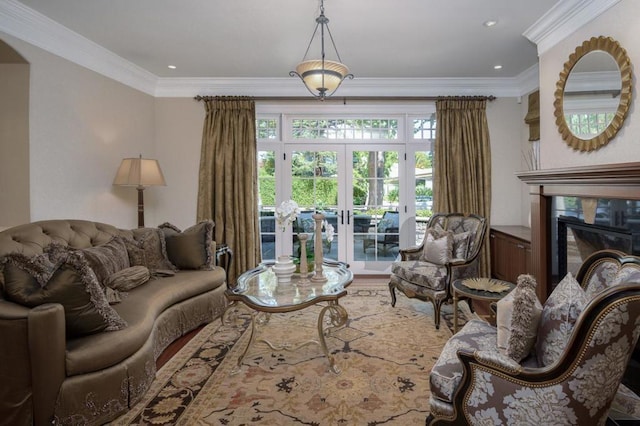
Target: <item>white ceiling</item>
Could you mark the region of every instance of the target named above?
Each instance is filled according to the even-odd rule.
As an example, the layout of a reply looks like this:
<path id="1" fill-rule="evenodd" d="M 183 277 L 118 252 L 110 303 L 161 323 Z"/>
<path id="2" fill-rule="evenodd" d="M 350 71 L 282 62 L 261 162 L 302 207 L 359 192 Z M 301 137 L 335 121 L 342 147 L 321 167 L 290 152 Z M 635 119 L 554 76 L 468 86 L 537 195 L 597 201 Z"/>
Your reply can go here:
<path id="1" fill-rule="evenodd" d="M 0 34 L 6 33 L 155 97 L 187 97 L 199 94 L 296 97 L 307 97 L 308 93 L 300 81 L 288 75 L 302 59 L 312 34 L 319 11 L 320 0 L 0 0 Z M 340 87 L 339 96 L 372 96 L 385 97 L 459 95 L 521 96 L 538 88 L 538 56 L 622 0 L 325 0 L 325 13 L 342 60 L 356 77 Z M 486 28 L 483 24 L 486 20 L 498 20 L 497 26 Z M 312 48 L 308 58 L 319 55 L 319 48 Z M 330 48 L 327 59 L 334 59 Z"/>
<path id="2" fill-rule="evenodd" d="M 223 78 L 238 77 L 261 78 L 286 77 L 302 58 L 312 33 L 319 10 L 319 0 L 20 0 L 20 2 L 159 77 L 208 77 Z M 521 35 L 558 1 L 556 0 L 325 0 L 325 14 L 330 20 L 329 26 L 343 61 L 357 78 L 443 78 L 515 77 L 537 63 L 536 46 Z M 498 21 L 498 25 L 487 29 L 482 23 L 490 19 Z M 170 64 L 178 66 L 176 70 L 167 69 Z M 493 70 L 498 63 L 503 69 Z"/>

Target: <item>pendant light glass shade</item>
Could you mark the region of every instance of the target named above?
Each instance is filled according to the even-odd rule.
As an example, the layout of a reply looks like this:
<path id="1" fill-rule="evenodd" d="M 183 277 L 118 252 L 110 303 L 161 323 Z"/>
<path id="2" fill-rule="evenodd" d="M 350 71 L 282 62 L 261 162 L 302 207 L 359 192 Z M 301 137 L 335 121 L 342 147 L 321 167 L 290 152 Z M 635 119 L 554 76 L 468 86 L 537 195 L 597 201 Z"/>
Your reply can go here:
<path id="1" fill-rule="evenodd" d="M 302 62 L 297 65 L 296 70 L 289 72 L 290 76 L 296 76 L 301 79 L 310 93 L 321 100 L 332 95 L 346 78 L 353 79 L 354 77 L 349 71 L 348 67 L 342 63 L 328 26 L 329 19 L 324 14 L 324 9 L 323 0 L 321 0 L 320 14 L 316 20 L 316 26 L 304 56 Z M 320 59 L 307 59 L 307 55 L 316 35 L 320 29 Z M 325 59 L 325 31 L 327 32 L 338 61 Z"/>
<path id="2" fill-rule="evenodd" d="M 306 86 L 312 91 L 316 91 L 319 93 L 332 93 L 339 87 L 341 83 L 348 74 L 349 70 L 344 64 L 334 61 L 325 60 L 323 65 L 323 60 L 310 60 L 299 63 L 295 71 L 300 75 Z"/>

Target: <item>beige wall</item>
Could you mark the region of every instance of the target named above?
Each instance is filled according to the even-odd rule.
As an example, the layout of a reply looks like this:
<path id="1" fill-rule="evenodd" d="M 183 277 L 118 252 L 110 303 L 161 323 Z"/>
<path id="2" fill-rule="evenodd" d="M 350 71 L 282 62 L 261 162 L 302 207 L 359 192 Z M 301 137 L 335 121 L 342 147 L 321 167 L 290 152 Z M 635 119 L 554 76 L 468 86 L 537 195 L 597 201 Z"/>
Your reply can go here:
<path id="1" fill-rule="evenodd" d="M 514 173 L 525 169 L 522 159 L 522 153 L 526 146 L 524 117 L 526 113 L 526 97 L 521 101 L 515 98 L 500 98 L 488 103 L 487 110 L 487 117 L 490 129 L 492 168 L 492 198 L 491 221 L 492 225 L 526 225 L 526 215 L 522 212 L 523 200 L 526 189 Z"/>
<path id="2" fill-rule="evenodd" d="M 640 116 L 636 111 L 637 91 L 634 87 L 632 105 L 624 125 L 614 140 L 607 145 L 594 152 L 586 153 L 573 151 L 562 139 L 556 128 L 553 107 L 555 85 L 562 69 L 570 54 L 584 41 L 595 36 L 610 36 L 619 42 L 627 51 L 635 70 L 640 66 L 640 39 L 637 34 L 637 29 L 640 24 L 640 12 L 637 1 L 621 1 L 595 20 L 572 34 L 560 43 L 540 56 L 541 131 L 541 168 L 550 168 L 640 161 L 640 143 L 637 138 L 640 133 Z M 634 71 L 634 86 L 637 84 L 638 71 Z"/>
<path id="3" fill-rule="evenodd" d="M 191 98 L 156 98 L 155 105 L 156 131 L 156 146 L 159 160 L 167 183 L 167 187 L 161 188 L 153 188 L 162 196 L 158 197 L 157 216 L 161 222 L 168 221 L 182 229 L 195 224 L 196 214 L 198 175 L 203 124 L 205 113 L 203 104 Z"/>
<path id="4" fill-rule="evenodd" d="M 21 63 L 0 63 L 0 118 L 0 207 L 0 226 L 10 226 L 30 222 L 29 143 L 29 65 Z"/>
<path id="5" fill-rule="evenodd" d="M 31 65 L 29 128 L 30 133 L 29 162 L 21 165 L 30 169 L 30 201 L 32 221 L 55 218 L 76 218 L 103 221 L 123 227 L 137 226 L 136 205 L 136 191 L 132 188 L 115 188 L 111 184 L 121 158 L 140 155 L 155 156 L 154 141 L 155 130 L 154 111 L 154 98 L 0 32 L 0 38 L 21 54 Z M 156 195 L 162 188 L 151 188 L 144 192 L 148 223 L 156 223 L 155 213 Z"/>

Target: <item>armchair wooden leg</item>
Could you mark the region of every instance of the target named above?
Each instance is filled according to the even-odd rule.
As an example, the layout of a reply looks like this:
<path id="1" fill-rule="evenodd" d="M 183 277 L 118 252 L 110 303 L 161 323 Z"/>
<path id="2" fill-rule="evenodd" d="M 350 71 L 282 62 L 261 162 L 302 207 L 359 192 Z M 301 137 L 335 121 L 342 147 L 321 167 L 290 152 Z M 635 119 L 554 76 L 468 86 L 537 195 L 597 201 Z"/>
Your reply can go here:
<path id="1" fill-rule="evenodd" d="M 394 307 L 395 307 L 396 302 L 395 285 L 395 284 L 391 282 L 388 284 L 391 296 L 391 306 Z"/>

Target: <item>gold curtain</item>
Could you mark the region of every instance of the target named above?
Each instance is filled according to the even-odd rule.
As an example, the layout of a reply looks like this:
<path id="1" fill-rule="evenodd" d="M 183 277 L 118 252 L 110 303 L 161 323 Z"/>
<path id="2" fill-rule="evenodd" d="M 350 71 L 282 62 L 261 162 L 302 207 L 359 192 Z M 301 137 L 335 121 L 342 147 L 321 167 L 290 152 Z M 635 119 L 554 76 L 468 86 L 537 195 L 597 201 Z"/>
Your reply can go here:
<path id="1" fill-rule="evenodd" d="M 257 213 L 258 198 L 257 185 L 257 147 L 255 123 L 255 103 L 251 98 L 243 97 L 204 97 L 206 114 L 204 123 L 199 175 L 197 214 L 197 220 L 212 219 L 215 224 L 215 242 L 227 244 L 233 253 L 233 261 L 229 272 L 229 285 L 234 285 L 238 276 L 242 273 L 257 266 L 260 258 L 259 227 Z"/>
<path id="2" fill-rule="evenodd" d="M 436 118 L 437 126 L 434 153 L 434 212 L 456 212 L 481 215 L 490 223 L 491 196 L 491 159 L 489 131 L 486 115 L 486 99 L 462 98 L 441 98 L 436 101 Z M 490 271 L 489 260 L 488 231 L 480 255 L 480 276 L 489 276 Z"/>

